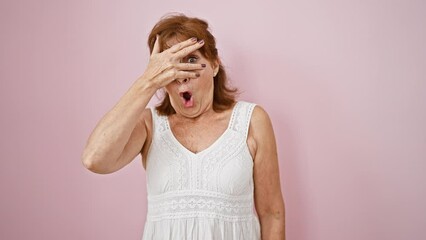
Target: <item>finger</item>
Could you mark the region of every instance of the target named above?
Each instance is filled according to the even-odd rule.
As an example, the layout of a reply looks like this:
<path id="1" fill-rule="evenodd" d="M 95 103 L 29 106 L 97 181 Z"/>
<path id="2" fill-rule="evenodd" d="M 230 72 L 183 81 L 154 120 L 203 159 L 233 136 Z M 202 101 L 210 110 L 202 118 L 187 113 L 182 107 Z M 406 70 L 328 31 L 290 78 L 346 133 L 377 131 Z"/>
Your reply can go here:
<path id="1" fill-rule="evenodd" d="M 169 47 L 169 51 L 173 53 L 177 52 L 186 47 L 194 44 L 197 43 L 197 38 L 193 37 L 193 38 L 188 39 L 182 42 L 178 43 L 174 45 L 170 48 Z"/>
<path id="2" fill-rule="evenodd" d="M 152 54 L 153 53 L 159 53 L 160 51 L 160 42 L 159 44 L 160 40 L 159 39 L 160 37 L 158 33 L 156 36 L 156 39 L 154 45 Z"/>
<path id="3" fill-rule="evenodd" d="M 193 78 L 197 78 L 201 75 L 197 72 L 193 71 L 177 71 L 175 75 L 174 79 L 178 79 Z"/>
<path id="4" fill-rule="evenodd" d="M 181 70 L 201 70 L 205 68 L 206 66 L 206 64 L 202 64 L 186 63 L 178 63 L 175 65 L 176 69 Z"/>
<path id="5" fill-rule="evenodd" d="M 175 57 L 179 59 L 184 57 L 200 48 L 204 45 L 204 41 L 202 40 L 200 41 L 199 41 L 195 44 L 188 46 L 175 53 Z"/>
<path id="6" fill-rule="evenodd" d="M 201 75 L 198 72 L 194 71 L 177 71 L 177 70 L 173 72 L 168 72 L 167 74 L 161 75 L 160 80 L 165 86 L 173 81 L 183 79 L 192 79 L 197 78 Z"/>

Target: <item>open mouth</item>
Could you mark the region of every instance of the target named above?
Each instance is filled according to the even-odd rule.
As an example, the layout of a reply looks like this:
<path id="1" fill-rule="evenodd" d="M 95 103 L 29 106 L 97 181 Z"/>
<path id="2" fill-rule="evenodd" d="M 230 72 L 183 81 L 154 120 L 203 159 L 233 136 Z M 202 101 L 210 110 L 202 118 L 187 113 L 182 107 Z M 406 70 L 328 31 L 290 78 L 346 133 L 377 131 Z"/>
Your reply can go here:
<path id="1" fill-rule="evenodd" d="M 189 101 L 191 98 L 191 94 L 189 92 L 185 92 L 182 94 L 184 99 L 187 101 Z"/>
<path id="2" fill-rule="evenodd" d="M 182 102 L 185 107 L 192 107 L 193 105 L 193 100 L 192 93 L 188 91 L 184 91 L 186 92 L 181 92 L 180 95 L 182 99 Z"/>

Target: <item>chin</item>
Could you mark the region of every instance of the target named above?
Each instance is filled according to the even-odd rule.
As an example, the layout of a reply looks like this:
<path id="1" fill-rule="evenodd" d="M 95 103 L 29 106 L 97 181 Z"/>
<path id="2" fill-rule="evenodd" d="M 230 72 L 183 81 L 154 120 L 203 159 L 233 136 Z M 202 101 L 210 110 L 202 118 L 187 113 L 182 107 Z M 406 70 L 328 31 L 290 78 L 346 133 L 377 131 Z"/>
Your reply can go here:
<path id="1" fill-rule="evenodd" d="M 178 113 L 183 116 L 190 118 L 194 118 L 200 115 L 200 107 L 198 105 L 194 105 L 194 106 L 190 108 L 186 108 L 182 106 L 179 106 L 179 111 L 175 111 Z"/>
<path id="2" fill-rule="evenodd" d="M 177 101 L 171 101 L 171 104 L 175 111 L 177 113 L 186 117 L 188 117 L 192 116 L 199 111 L 200 107 L 200 105 L 196 102 L 194 100 L 193 106 L 189 107 L 185 107 L 183 103 L 179 101 L 182 99 L 178 99 Z"/>

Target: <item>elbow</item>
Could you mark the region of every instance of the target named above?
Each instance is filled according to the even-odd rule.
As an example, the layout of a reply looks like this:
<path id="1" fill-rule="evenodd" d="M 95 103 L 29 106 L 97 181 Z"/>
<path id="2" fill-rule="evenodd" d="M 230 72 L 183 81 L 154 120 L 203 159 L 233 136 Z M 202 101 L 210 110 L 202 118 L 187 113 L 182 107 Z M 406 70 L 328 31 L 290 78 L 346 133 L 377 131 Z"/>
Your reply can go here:
<path id="1" fill-rule="evenodd" d="M 81 159 L 82 164 L 84 167 L 85 168 L 94 173 L 101 174 L 107 174 L 112 172 L 114 171 L 109 171 L 109 169 L 105 167 L 104 161 L 95 160 L 94 158 L 87 155 L 88 154 L 83 154 L 82 158 Z"/>
<path id="2" fill-rule="evenodd" d="M 108 168 L 104 168 L 106 167 L 102 164 L 96 163 L 95 161 L 87 160 L 82 160 L 82 163 L 85 168 L 94 173 L 101 174 L 107 174 L 115 172 L 111 170 Z"/>
<path id="3" fill-rule="evenodd" d="M 86 158 L 82 158 L 81 161 L 84 167 L 85 168 L 92 172 L 99 172 L 96 170 L 96 166 L 95 162 L 90 159 Z"/>
<path id="4" fill-rule="evenodd" d="M 91 170 L 94 168 L 94 165 L 92 161 L 86 159 L 82 159 L 82 161 L 81 161 L 83 165 L 86 169 Z"/>
<path id="5" fill-rule="evenodd" d="M 264 211 L 260 211 L 258 212 L 259 218 L 270 218 L 276 220 L 280 220 L 285 219 L 285 213 L 283 208 L 282 210 L 278 210 L 272 211 L 274 210 Z"/>
<path id="6" fill-rule="evenodd" d="M 91 155 L 90 157 L 87 151 L 84 151 L 81 157 L 81 161 L 83 165 L 86 169 L 91 170 L 93 169 L 95 164 L 94 165 L 94 160 L 93 162 Z"/>
<path id="7" fill-rule="evenodd" d="M 264 207 L 256 208 L 257 213 L 260 218 L 268 218 L 276 220 L 280 220 L 285 219 L 285 208 L 284 201 L 279 201 Z"/>

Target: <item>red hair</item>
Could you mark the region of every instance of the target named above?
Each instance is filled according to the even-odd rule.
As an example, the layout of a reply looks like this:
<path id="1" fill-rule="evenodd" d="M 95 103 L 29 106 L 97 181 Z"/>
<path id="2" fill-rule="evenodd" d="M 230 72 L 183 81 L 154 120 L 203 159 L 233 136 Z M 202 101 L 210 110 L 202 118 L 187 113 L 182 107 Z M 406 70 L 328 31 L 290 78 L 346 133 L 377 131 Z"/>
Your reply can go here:
<path id="1" fill-rule="evenodd" d="M 153 28 L 148 38 L 148 44 L 151 55 L 152 53 L 157 34 L 159 34 L 162 42 L 160 44 L 160 51 L 163 51 L 170 47 L 166 45 L 167 41 L 175 37 L 183 41 L 192 37 L 195 37 L 200 40 L 203 39 L 205 43 L 199 50 L 204 57 L 208 59 L 211 64 L 214 64 L 214 61 L 219 59 L 214 36 L 210 33 L 208 23 L 204 20 L 192 17 L 187 17 L 186 15 L 178 13 L 162 17 L 158 23 Z M 219 70 L 214 79 L 213 110 L 217 112 L 223 111 L 232 107 L 236 100 L 237 88 L 230 88 L 227 84 L 227 77 L 224 67 L 220 61 L 219 62 Z M 161 103 L 156 108 L 160 115 L 170 115 L 176 113 L 170 102 L 169 94 L 165 93 L 165 96 Z"/>

